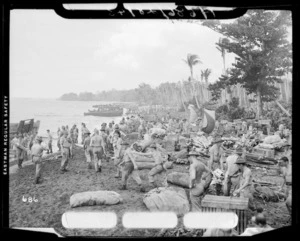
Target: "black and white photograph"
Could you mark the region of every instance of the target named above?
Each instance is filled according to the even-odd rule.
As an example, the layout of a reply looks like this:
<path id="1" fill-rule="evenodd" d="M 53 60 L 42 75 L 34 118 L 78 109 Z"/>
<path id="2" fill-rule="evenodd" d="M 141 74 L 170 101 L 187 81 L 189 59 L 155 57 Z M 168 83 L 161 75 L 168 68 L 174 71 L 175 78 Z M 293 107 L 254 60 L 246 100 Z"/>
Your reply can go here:
<path id="1" fill-rule="evenodd" d="M 61 17 L 52 9 L 14 9 L 10 11 L 9 44 L 9 228 L 26 229 L 51 228 L 62 237 L 217 237 L 257 235 L 292 225 L 292 42 L 292 12 L 288 10 L 251 9 L 238 18 L 226 19 L 96 19 L 70 19 Z M 213 12 L 215 8 L 202 7 Z"/>

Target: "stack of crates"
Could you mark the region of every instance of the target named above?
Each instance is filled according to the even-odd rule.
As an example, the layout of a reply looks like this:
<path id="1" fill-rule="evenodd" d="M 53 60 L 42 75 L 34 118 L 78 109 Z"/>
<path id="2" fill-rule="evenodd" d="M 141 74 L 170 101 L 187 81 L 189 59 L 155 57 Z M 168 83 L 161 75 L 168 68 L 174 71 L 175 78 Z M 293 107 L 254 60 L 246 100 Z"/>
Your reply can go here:
<path id="1" fill-rule="evenodd" d="M 219 196 L 211 195 L 206 195 L 203 199 L 201 203 L 201 206 L 202 212 L 235 212 L 238 217 L 238 224 L 235 229 L 236 229 L 239 234 L 243 233 L 244 231 L 247 227 L 249 215 L 248 209 L 249 199 L 247 198 Z"/>

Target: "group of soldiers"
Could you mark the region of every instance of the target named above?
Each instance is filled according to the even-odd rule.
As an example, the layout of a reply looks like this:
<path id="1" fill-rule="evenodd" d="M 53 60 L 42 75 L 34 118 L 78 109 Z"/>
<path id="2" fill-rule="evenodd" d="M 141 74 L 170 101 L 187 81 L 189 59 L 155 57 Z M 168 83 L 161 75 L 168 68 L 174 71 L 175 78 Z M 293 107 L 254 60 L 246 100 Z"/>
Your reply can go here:
<path id="1" fill-rule="evenodd" d="M 120 189 L 127 189 L 127 181 L 130 175 L 137 183 L 141 192 L 145 192 L 145 187 L 139 175 L 139 167 L 135 160 L 136 156 L 153 158 L 155 162 L 154 167 L 148 172 L 149 182 L 152 187 L 159 187 L 155 180 L 155 176 L 160 173 L 166 172 L 168 162 L 170 155 L 164 147 L 164 138 L 168 133 L 189 134 L 195 127 L 201 129 L 201 121 L 194 125 L 190 123 L 185 119 L 180 120 L 166 116 L 163 120 L 147 121 L 141 116 L 130 116 L 122 119 L 119 124 L 115 124 L 113 120 L 110 124 L 102 123 L 101 128 L 95 128 L 92 134 L 88 129 L 85 123 L 82 123 L 81 130 L 81 142 L 86 156 L 87 168 L 94 168 L 97 173 L 101 171 L 104 160 L 108 161 L 112 158 L 116 170 L 115 178 L 121 178 L 122 182 Z M 222 189 L 222 185 L 218 184 L 215 185 L 217 196 L 223 191 L 223 195 L 227 196 L 231 195 L 249 198 L 249 208 L 255 209 L 252 192 L 252 171 L 247 165 L 245 157 L 246 148 L 238 148 L 228 157 L 221 147 L 223 129 L 217 124 L 213 133 L 214 137 L 209 151 L 210 157 L 207 164 L 200 160 L 200 153 L 193 150 L 188 153 L 190 181 L 190 195 L 193 211 L 201 209 L 201 199 L 207 191 L 212 181 L 214 170 L 221 169 L 225 174 L 225 178 Z M 57 144 L 62 156 L 60 171 L 62 174 L 67 171 L 69 160 L 73 158 L 73 150 L 74 146 L 78 141 L 79 131 L 75 124 L 69 131 L 68 126 L 62 126 L 58 131 L 58 140 Z M 48 147 L 41 146 L 42 138 L 36 136 L 36 142 L 33 141 L 33 135 L 27 135 L 23 138 L 19 137 L 18 142 L 20 146 L 28 147 L 31 151 L 32 159 L 36 166 L 36 170 L 35 183 L 39 183 L 41 175 L 41 158 L 44 150 L 52 154 L 52 136 L 48 129 Z M 280 173 L 283 177 L 284 181 L 282 187 L 286 192 L 288 197 L 287 204 L 289 211 L 291 210 L 291 173 L 290 162 L 287 157 L 282 157 L 281 162 Z M 138 132 L 141 142 L 129 145 L 125 137 L 132 132 Z M 245 136 L 257 135 L 257 130 L 254 128 L 248 128 L 247 124 L 243 123 L 240 130 Z M 162 130 L 163 132 L 159 134 L 152 130 Z M 20 151 L 17 151 L 17 157 L 21 156 Z M 17 143 L 17 138 L 14 138 L 13 142 Z M 18 164 L 22 164 L 21 160 Z"/>

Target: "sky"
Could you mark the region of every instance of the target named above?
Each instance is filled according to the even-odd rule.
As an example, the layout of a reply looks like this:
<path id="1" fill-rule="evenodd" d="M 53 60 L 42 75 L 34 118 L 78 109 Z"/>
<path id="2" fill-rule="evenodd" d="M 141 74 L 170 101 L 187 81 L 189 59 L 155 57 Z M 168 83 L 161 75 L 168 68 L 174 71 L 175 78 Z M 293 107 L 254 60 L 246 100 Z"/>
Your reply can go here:
<path id="1" fill-rule="evenodd" d="M 95 93 L 99 91 L 115 89 L 124 90 L 136 88 L 142 83 L 149 83 L 153 88 L 164 82 L 176 82 L 189 79 L 190 71 L 188 65 L 183 61 L 189 53 L 198 55 L 203 63 L 194 67 L 194 77 L 200 78 L 201 71 L 209 67 L 212 71 L 209 81 L 214 82 L 221 76 L 223 68 L 221 53 L 216 49 L 216 44 L 221 35 L 209 29 L 198 24 L 179 21 L 163 20 L 82 20 L 64 19 L 51 10 L 11 10 L 10 45 L 10 97 L 15 98 L 21 97 L 32 98 L 58 98 L 65 93 L 73 92 L 78 93 L 87 91 Z M 226 54 L 226 67 L 228 68 L 234 60 L 234 54 Z"/>

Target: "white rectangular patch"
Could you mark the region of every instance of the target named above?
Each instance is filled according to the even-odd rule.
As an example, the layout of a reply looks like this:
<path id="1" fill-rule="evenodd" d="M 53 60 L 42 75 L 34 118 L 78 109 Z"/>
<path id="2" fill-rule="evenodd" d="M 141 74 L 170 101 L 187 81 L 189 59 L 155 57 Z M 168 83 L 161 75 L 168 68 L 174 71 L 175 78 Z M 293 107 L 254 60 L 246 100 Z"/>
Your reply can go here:
<path id="1" fill-rule="evenodd" d="M 238 217 L 235 213 L 231 212 L 192 212 L 185 214 L 185 215 L 183 219 L 184 226 L 187 228 L 202 229 L 215 228 L 230 229 L 236 227 L 238 223 Z"/>
<path id="2" fill-rule="evenodd" d="M 123 215 L 122 222 L 124 227 L 127 228 L 147 229 L 151 229 L 160 228 L 158 229 L 167 228 L 173 228 L 177 226 L 178 221 L 177 216 L 175 213 L 169 212 L 128 212 Z"/>
<path id="3" fill-rule="evenodd" d="M 62 225 L 66 228 L 73 229 L 71 228 L 90 229 L 107 229 L 114 228 L 117 224 L 117 217 L 115 213 L 111 212 L 67 212 L 62 215 Z"/>

